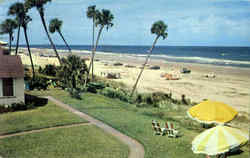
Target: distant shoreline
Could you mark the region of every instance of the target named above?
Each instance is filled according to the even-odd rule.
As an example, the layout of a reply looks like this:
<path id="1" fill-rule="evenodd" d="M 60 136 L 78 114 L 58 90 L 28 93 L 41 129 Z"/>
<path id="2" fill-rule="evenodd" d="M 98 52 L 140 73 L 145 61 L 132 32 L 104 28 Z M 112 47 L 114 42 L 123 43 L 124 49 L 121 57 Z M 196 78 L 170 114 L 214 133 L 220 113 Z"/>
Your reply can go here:
<path id="1" fill-rule="evenodd" d="M 229 47 L 225 48 L 221 47 L 204 47 L 204 51 L 202 47 L 195 47 L 191 46 L 187 47 L 186 46 L 182 47 L 166 46 L 158 46 L 153 50 L 152 59 L 157 59 L 164 60 L 168 62 L 191 63 L 206 64 L 221 66 L 232 67 L 239 67 L 250 68 L 250 53 L 247 52 L 250 47 L 246 47 L 247 50 L 245 50 L 245 47 Z M 97 52 L 100 52 L 108 54 L 121 54 L 129 56 L 140 57 L 144 57 L 148 54 L 146 53 L 150 46 L 109 46 L 105 45 L 107 46 L 102 46 L 98 47 Z M 91 45 L 80 46 L 72 46 L 72 50 L 76 52 L 91 51 Z M 30 48 L 47 49 L 51 49 L 49 45 L 34 45 Z M 64 45 L 58 45 L 57 48 L 62 53 L 68 51 Z M 242 51 L 242 55 L 233 53 L 238 51 Z M 220 53 L 220 51 L 224 51 L 226 53 Z M 23 45 L 21 47 L 25 48 Z"/>

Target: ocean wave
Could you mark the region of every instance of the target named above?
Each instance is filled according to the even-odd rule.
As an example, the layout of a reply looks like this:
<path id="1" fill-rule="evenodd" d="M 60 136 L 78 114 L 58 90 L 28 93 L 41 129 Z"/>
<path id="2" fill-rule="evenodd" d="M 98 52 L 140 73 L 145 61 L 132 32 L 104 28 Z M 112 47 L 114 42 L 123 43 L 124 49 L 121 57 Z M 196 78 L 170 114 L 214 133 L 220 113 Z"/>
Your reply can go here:
<path id="1" fill-rule="evenodd" d="M 152 55 L 152 58 L 165 59 L 165 60 L 176 61 L 191 62 L 207 64 L 211 64 L 224 65 L 241 66 L 239 65 L 244 66 L 250 67 L 250 61 L 231 60 L 225 59 L 208 58 L 202 57 L 183 57 L 175 56 L 159 55 Z M 143 57 L 143 55 L 139 55 L 142 57 Z M 144 56 L 146 56 L 145 54 Z"/>

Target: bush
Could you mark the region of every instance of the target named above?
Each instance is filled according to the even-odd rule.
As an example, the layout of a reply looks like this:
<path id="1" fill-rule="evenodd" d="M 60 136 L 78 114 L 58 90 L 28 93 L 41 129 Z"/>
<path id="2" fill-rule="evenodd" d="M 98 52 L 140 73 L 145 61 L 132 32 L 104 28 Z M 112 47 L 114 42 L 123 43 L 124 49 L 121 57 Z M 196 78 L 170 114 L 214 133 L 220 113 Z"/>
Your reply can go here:
<path id="1" fill-rule="evenodd" d="M 40 76 L 36 76 L 36 77 L 32 79 L 28 79 L 27 81 L 29 85 L 30 90 L 35 90 L 33 89 L 42 90 L 40 89 L 45 90 L 48 88 L 49 84 L 49 79 L 48 79 L 45 77 Z"/>
<path id="2" fill-rule="evenodd" d="M 142 103 L 143 102 L 143 98 L 141 94 L 138 94 L 136 97 L 136 98 L 135 102 L 138 103 Z"/>
<path id="3" fill-rule="evenodd" d="M 105 88 L 105 84 L 101 82 L 91 82 L 89 83 L 88 83 L 87 87 L 87 91 L 93 93 L 97 93 L 97 90 L 104 89 Z"/>
<path id="4" fill-rule="evenodd" d="M 14 103 L 10 105 L 4 104 L 6 105 L 0 105 L 0 113 L 14 112 L 15 111 L 26 110 L 30 108 L 31 108 L 30 104 L 25 104 L 22 102 L 18 103 Z M 33 106 L 32 107 L 33 109 Z"/>
<path id="5" fill-rule="evenodd" d="M 81 96 L 81 91 L 77 89 L 69 88 L 67 90 L 71 96 L 73 98 L 81 100 L 82 99 Z"/>
<path id="6" fill-rule="evenodd" d="M 104 89 L 100 91 L 100 95 L 101 94 L 108 97 L 113 98 L 117 98 L 123 101 L 124 101 L 128 102 L 129 100 L 129 98 L 126 92 L 122 90 L 116 89 L 114 89 L 110 87 L 108 87 L 104 88 Z"/>
<path id="7" fill-rule="evenodd" d="M 117 62 L 112 65 L 117 66 L 122 66 L 123 64 L 124 63 Z"/>
<path id="8" fill-rule="evenodd" d="M 41 70 L 39 66 L 39 69 L 39 71 L 38 69 L 39 73 L 40 73 L 50 76 L 56 76 L 57 68 L 55 65 L 49 64 L 48 65 L 47 64 L 43 70 L 41 67 Z"/>
<path id="9" fill-rule="evenodd" d="M 137 106 L 138 107 L 146 107 L 145 103 L 146 104 L 148 104 L 148 106 L 160 107 L 164 107 L 166 102 L 171 102 L 171 94 L 168 94 L 160 92 L 156 92 L 154 93 L 142 94 L 138 94 L 135 99 L 135 103 L 140 104 L 142 104 Z"/>
<path id="10" fill-rule="evenodd" d="M 145 103 L 139 103 L 141 104 L 136 104 L 136 107 L 141 108 L 145 108 L 152 107 L 152 105 Z"/>
<path id="11" fill-rule="evenodd" d="M 146 96 L 145 100 L 147 104 L 152 104 L 150 105 L 154 104 L 153 99 L 151 95 L 147 95 L 149 96 Z"/>

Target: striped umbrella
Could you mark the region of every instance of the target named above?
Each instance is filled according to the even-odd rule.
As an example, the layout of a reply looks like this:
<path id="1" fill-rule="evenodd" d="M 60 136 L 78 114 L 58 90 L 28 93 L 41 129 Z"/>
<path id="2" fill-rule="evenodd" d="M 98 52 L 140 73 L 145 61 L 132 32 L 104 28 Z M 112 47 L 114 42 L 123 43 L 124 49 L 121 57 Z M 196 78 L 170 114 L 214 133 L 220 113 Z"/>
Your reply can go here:
<path id="1" fill-rule="evenodd" d="M 246 144 L 249 140 L 249 136 L 247 132 L 244 132 L 238 129 L 233 128 L 225 126 L 220 125 L 213 128 L 206 130 L 197 136 L 195 138 L 192 142 L 192 149 L 194 153 L 201 153 L 209 155 L 215 155 L 224 153 L 236 147 L 239 147 Z"/>

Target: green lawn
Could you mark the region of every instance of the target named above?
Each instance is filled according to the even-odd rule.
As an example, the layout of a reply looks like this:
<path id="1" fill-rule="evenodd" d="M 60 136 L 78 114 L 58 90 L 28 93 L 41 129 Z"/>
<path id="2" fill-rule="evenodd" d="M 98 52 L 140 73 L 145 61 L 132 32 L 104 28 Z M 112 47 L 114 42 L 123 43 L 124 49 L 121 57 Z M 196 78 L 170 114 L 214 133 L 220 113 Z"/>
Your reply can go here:
<path id="1" fill-rule="evenodd" d="M 3 114 L 0 114 L 0 135 L 11 133 L 14 133 L 24 131 L 28 131 L 34 129 L 38 129 L 57 126 L 62 125 L 67 125 L 71 124 L 87 122 L 87 121 L 63 109 L 57 106 L 51 102 L 48 102 L 48 104 L 44 106 L 35 108 L 35 109 L 24 111 L 15 112 Z"/>
<path id="2" fill-rule="evenodd" d="M 117 140 L 117 139 L 98 128 L 92 125 L 85 126 L 81 126 L 69 128 L 61 129 L 57 129 L 44 132 L 29 134 L 21 136 L 17 136 L 3 139 L 0 139 L 0 156 L 12 158 L 127 158 L 129 151 L 128 147 Z"/>
<path id="3" fill-rule="evenodd" d="M 136 108 L 135 105 L 128 104 L 115 99 L 107 98 L 103 96 L 94 94 L 86 93 L 82 95 L 82 100 L 77 100 L 70 97 L 66 92 L 58 90 L 54 90 L 46 92 L 33 92 L 39 95 L 51 95 L 60 100 L 64 102 L 81 111 L 85 112 L 94 117 L 106 123 L 119 130 L 123 133 L 134 138 L 144 145 L 145 151 L 145 158 L 181 158 L 179 157 L 188 158 L 203 158 L 205 155 L 198 155 L 193 153 L 191 149 L 191 143 L 194 137 L 199 134 L 202 130 L 200 126 L 196 122 L 189 119 L 186 115 L 186 111 L 187 107 L 181 106 L 173 108 L 172 109 L 173 105 L 162 109 L 156 108 Z M 170 121 L 174 122 L 178 128 L 178 129 L 183 135 L 182 137 L 175 139 L 164 136 L 154 136 L 152 131 L 151 124 L 152 119 L 155 119 L 161 122 Z M 234 158 L 244 158 L 249 157 L 249 150 L 245 147 L 242 154 L 230 157 Z"/>

